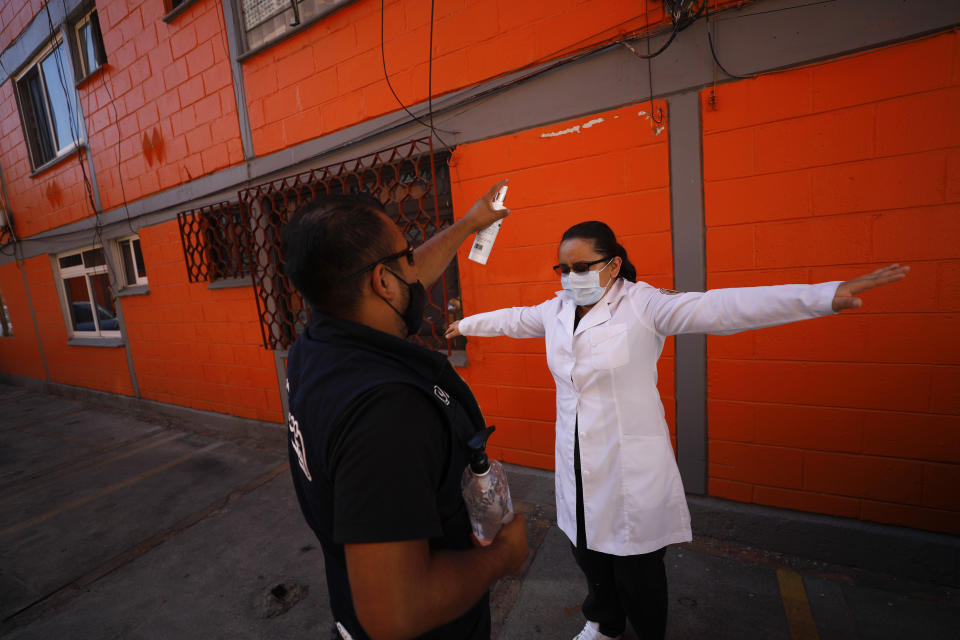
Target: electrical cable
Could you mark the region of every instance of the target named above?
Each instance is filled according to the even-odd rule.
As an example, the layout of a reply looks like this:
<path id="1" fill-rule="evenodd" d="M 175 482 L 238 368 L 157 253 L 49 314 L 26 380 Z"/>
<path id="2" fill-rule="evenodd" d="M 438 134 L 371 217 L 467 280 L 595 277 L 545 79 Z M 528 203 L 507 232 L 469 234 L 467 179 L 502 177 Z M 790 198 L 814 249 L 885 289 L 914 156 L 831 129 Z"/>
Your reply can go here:
<path id="1" fill-rule="evenodd" d="M 450 146 L 438 135 L 437 130 L 433 125 L 432 95 L 428 95 L 428 109 L 430 116 L 430 122 L 426 122 L 412 112 L 401 100 L 392 86 L 386 64 L 385 57 L 384 14 L 384 10 L 385 0 L 381 0 L 380 33 L 380 41 L 381 57 L 385 80 L 391 93 L 401 108 L 415 121 L 430 129 L 445 148 L 449 150 Z M 431 3 L 431 20 L 430 33 L 431 51 L 429 52 L 430 68 L 428 84 L 432 84 L 432 64 L 433 10 Z M 458 133 L 454 131 L 445 131 L 445 133 Z M 428 94 L 432 94 L 429 85 L 428 87 Z"/>
<path id="2" fill-rule="evenodd" d="M 107 277 L 106 282 L 111 307 L 115 310 L 117 303 L 117 291 L 115 285 L 119 281 L 113 271 L 103 237 L 103 226 L 101 218 L 101 213 L 96 206 L 91 185 L 87 176 L 79 148 L 77 152 L 83 178 L 89 201 L 95 217 L 94 230 L 94 244 L 99 246 L 103 253 L 104 265 Z M 59 47 L 70 47 L 67 39 L 63 39 L 60 45 L 53 53 L 62 90 L 67 96 L 66 77 Z M 73 121 L 77 114 L 68 112 L 68 121 L 74 144 L 79 139 Z M 55 30 L 49 8 L 49 1 L 45 7 L 50 31 L 50 38 L 55 41 Z M 92 289 L 92 284 L 87 282 L 88 287 L 91 298 L 90 303 L 96 305 L 96 293 Z M 97 322 L 96 326 L 99 332 L 99 311 L 95 308 L 90 311 Z M 79 93 L 73 86 L 73 93 L 77 104 L 81 103 Z M 64 11 L 64 18 L 68 15 L 65 0 L 62 0 Z M 128 223 L 132 229 L 128 213 Z M 85 273 L 85 278 L 89 279 L 89 275 Z"/>
<path id="3" fill-rule="evenodd" d="M 118 138 L 115 147 L 115 151 L 117 159 L 117 170 L 121 192 L 121 197 L 125 213 L 126 220 L 131 233 L 136 233 L 131 221 L 122 173 L 121 138 L 121 130 L 119 126 L 119 119 L 114 97 L 105 80 L 105 73 L 101 72 L 101 83 L 110 100 L 110 105 L 113 111 L 114 117 L 114 125 L 116 129 Z"/>
<path id="4" fill-rule="evenodd" d="M 435 21 L 435 0 L 431 0 L 430 9 L 430 22 L 429 33 L 428 56 L 428 113 L 431 132 L 436 133 L 434 126 L 432 98 L 432 74 L 433 52 L 434 23 Z M 444 146 L 449 149 L 448 145 L 441 140 Z"/>
<path id="5" fill-rule="evenodd" d="M 76 152 L 81 171 L 89 205 L 97 220 L 98 228 L 100 223 L 98 208 L 95 201 L 92 186 L 87 175 L 82 156 L 82 150 L 79 144 L 79 137 L 74 121 L 77 117 L 76 106 L 73 110 L 68 108 L 68 123 L 72 140 L 77 146 Z M 56 46 L 52 54 L 57 68 L 57 76 L 65 96 L 69 95 L 70 91 L 67 87 L 66 75 L 61 54 L 61 48 L 69 48 L 69 42 L 65 39 L 61 39 L 60 45 Z M 56 32 L 50 12 L 49 1 L 45 7 L 50 33 L 51 40 L 56 42 Z M 72 91 L 75 100 L 73 105 L 80 104 L 79 94 L 73 86 Z M 64 9 L 64 15 L 67 15 L 65 0 L 62 0 Z"/>
<path id="6" fill-rule="evenodd" d="M 711 32 L 711 28 L 709 6 L 709 0 L 706 0 L 705 4 L 707 7 L 705 17 L 707 37 L 711 54 L 716 66 L 728 76 L 735 79 L 750 79 L 755 77 L 759 74 L 743 75 L 734 74 L 728 71 L 719 60 L 715 48 Z M 714 21 L 713 28 L 716 29 L 716 21 Z"/>
<path id="7" fill-rule="evenodd" d="M 510 88 L 534 79 L 544 74 L 617 46 L 624 45 L 626 40 L 659 35 L 653 33 L 644 35 L 636 31 L 626 35 L 619 35 L 614 39 L 604 41 L 524 75 L 488 88 L 457 102 L 445 105 L 433 113 L 441 114 L 468 106 Z M 299 161 L 298 164 L 309 162 L 344 150 L 406 126 L 407 122 L 401 122 L 369 133 Z M 76 231 L 44 235 L 42 238 L 25 238 L 17 240 L 21 244 L 44 241 L 71 236 L 81 232 Z M 818 4 L 827 4 L 837 0 L 821 0 L 817 2 L 809 2 L 761 13 L 775 13 Z M 787 68 L 801 68 L 814 65 L 822 64 L 822 60 L 795 65 Z M 418 118 L 404 107 L 404 109 L 412 119 L 429 128 L 429 124 Z M 836 58 L 841 59 L 863 55 L 862 51 Z M 953 24 L 943 30 L 939 30 L 932 35 L 955 29 L 957 25 Z M 750 78 L 782 70 L 779 69 L 757 73 Z M 254 178 L 244 178 L 242 184 L 250 184 Z M 381 14 L 381 36 L 383 27 Z M 587 38 L 574 44 L 587 41 Z M 402 103 L 398 98 L 398 103 L 403 107 Z M 501 77 L 509 74 L 504 73 Z"/>

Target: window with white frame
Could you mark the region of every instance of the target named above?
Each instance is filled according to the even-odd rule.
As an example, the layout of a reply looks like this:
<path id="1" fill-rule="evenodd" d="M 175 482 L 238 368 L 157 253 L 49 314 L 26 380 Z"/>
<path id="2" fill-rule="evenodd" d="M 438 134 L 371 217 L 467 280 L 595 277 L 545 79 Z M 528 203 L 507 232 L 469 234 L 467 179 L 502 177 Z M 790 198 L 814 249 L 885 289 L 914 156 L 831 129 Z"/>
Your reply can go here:
<path id="1" fill-rule="evenodd" d="M 1 292 L 0 293 L 0 337 L 13 337 L 13 330 L 8 308 Z"/>
<path id="2" fill-rule="evenodd" d="M 76 41 L 76 57 L 78 74 L 81 79 L 87 77 L 105 64 L 106 56 L 97 11 L 93 9 L 84 15 L 74 26 L 74 30 Z"/>
<path id="3" fill-rule="evenodd" d="M 18 100 L 32 165 L 35 170 L 56 158 L 70 152 L 82 139 L 82 130 L 75 99 L 73 67 L 69 59 L 68 48 L 59 36 L 48 44 L 15 79 Z"/>
<path id="4" fill-rule="evenodd" d="M 245 32 L 246 47 L 248 51 L 256 48 L 313 19 L 332 12 L 348 4 L 354 0 L 239 0 L 242 14 L 242 26 Z"/>
<path id="5" fill-rule="evenodd" d="M 94 247 L 58 255 L 59 274 L 62 296 L 66 309 L 71 334 L 75 337 L 120 337 L 119 324 L 110 285 L 106 258 L 102 247 Z"/>
<path id="6" fill-rule="evenodd" d="M 119 262 L 122 267 L 125 287 L 148 284 L 146 269 L 141 249 L 141 243 L 138 236 L 131 236 L 118 240 L 116 244 L 119 255 Z"/>

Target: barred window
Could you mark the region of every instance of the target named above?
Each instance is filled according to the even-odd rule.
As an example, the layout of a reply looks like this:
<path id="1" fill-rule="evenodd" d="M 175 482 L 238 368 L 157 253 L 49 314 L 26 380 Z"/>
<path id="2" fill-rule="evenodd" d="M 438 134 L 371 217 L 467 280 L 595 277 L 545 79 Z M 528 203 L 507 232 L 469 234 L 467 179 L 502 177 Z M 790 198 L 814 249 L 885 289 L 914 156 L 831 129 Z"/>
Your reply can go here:
<path id="1" fill-rule="evenodd" d="M 333 12 L 354 0 L 240 0 L 242 20 L 246 38 L 246 50 L 252 50 L 273 40 L 307 22 Z"/>

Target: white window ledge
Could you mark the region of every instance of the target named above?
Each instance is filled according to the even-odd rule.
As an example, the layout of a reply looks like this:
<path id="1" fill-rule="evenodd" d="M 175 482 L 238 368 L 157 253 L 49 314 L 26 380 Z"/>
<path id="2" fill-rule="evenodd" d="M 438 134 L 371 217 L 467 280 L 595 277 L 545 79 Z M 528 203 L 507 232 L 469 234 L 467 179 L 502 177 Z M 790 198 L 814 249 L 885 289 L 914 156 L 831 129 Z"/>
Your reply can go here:
<path id="1" fill-rule="evenodd" d="M 239 278 L 235 278 L 219 279 L 212 282 L 208 285 L 208 289 L 216 289 L 239 288 L 252 286 L 252 276 L 246 276 Z"/>
<path id="2" fill-rule="evenodd" d="M 100 347 L 113 348 L 126 346 L 123 339 L 118 337 L 119 338 L 72 338 L 68 340 L 68 345 L 73 346 L 81 346 Z"/>
<path id="3" fill-rule="evenodd" d="M 121 297 L 141 295 L 145 295 L 150 293 L 149 286 L 147 285 L 135 285 L 126 287 L 117 292 L 117 297 Z"/>

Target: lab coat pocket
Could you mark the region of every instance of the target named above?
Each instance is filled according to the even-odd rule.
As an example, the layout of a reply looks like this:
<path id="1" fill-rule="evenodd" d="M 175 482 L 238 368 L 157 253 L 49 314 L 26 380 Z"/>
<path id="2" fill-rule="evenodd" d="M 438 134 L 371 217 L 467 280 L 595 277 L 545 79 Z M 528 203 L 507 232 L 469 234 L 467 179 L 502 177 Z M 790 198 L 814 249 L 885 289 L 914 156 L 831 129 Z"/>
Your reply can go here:
<path id="1" fill-rule="evenodd" d="M 628 363 L 629 359 L 629 346 L 627 324 L 611 324 L 595 327 L 588 332 L 591 348 L 591 362 L 597 369 L 610 369 L 620 367 Z"/>

